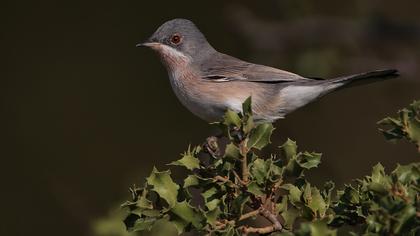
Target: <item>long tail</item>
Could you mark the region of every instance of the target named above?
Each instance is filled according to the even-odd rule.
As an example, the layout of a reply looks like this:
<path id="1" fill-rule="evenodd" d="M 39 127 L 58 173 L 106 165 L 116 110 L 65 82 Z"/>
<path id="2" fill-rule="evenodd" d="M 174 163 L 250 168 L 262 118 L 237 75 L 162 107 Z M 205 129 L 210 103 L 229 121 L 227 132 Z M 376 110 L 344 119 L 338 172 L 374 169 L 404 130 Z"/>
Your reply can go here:
<path id="1" fill-rule="evenodd" d="M 387 69 L 385 70 L 379 70 L 352 75 L 340 77 L 328 80 L 331 83 L 338 83 L 344 85 L 343 87 L 349 87 L 356 86 L 364 84 L 367 84 L 383 80 L 395 78 L 399 76 L 399 74 L 398 70 L 392 69 Z"/>
<path id="2" fill-rule="evenodd" d="M 356 85 L 364 84 L 397 77 L 399 71 L 392 69 L 389 70 L 380 70 L 358 74 L 340 77 L 332 79 L 315 79 L 308 82 L 306 79 L 304 82 L 290 84 L 286 87 L 282 87 L 279 94 L 283 102 L 280 110 L 282 111 L 281 117 L 283 116 L 329 93 L 342 88 L 350 87 Z"/>

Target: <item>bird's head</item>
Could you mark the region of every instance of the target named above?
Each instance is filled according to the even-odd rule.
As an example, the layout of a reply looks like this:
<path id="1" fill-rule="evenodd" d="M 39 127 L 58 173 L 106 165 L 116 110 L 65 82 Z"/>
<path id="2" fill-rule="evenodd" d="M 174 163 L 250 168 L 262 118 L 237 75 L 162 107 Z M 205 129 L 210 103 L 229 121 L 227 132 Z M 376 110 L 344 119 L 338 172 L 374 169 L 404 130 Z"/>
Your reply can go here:
<path id="1" fill-rule="evenodd" d="M 214 50 L 208 42 L 205 37 L 195 25 L 194 23 L 189 20 L 183 19 L 173 19 L 162 24 L 149 39 L 144 42 L 136 45 L 139 46 L 144 46 L 149 47 L 158 52 L 164 62 L 170 66 L 173 63 L 187 62 L 199 60 L 214 51 Z"/>

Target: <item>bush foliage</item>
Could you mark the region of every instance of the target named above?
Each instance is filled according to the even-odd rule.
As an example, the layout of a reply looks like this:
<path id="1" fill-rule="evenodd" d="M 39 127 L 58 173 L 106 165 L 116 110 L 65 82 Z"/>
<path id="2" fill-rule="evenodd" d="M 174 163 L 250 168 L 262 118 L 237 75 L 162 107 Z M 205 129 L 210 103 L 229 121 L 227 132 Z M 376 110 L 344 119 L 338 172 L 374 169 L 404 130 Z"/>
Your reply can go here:
<path id="1" fill-rule="evenodd" d="M 181 158 L 169 165 L 184 168 L 188 173 L 182 181 L 176 182 L 172 179 L 170 170 L 162 171 L 154 168 L 142 187 L 134 187 L 130 189 L 132 197 L 122 206 L 129 211 L 124 223 L 129 231 L 138 232 L 147 232 L 146 235 L 174 235 L 189 232 L 195 235 L 307 235 L 320 236 L 337 235 L 337 230 L 345 226 L 355 235 L 420 235 L 420 162 L 407 165 L 398 165 L 396 169 L 390 173 L 386 173 L 381 163 L 374 166 L 370 175 L 346 185 L 337 191 L 333 182 L 327 182 L 321 189 L 313 185 L 305 178 L 305 172 L 317 167 L 321 161 L 321 153 L 299 151 L 295 142 L 289 139 L 279 147 L 277 152 L 268 156 L 262 156 L 260 151 L 270 143 L 270 137 L 274 129 L 271 123 L 255 123 L 252 116 L 250 98 L 243 105 L 243 112 L 238 113 L 227 111 L 222 122 L 216 124 L 222 132 L 221 136 L 208 138 L 203 145 L 188 148 Z M 381 130 L 388 140 L 405 138 L 419 146 L 420 140 L 420 102 L 415 102 L 408 109 L 400 110 L 398 118 L 387 118 L 379 122 L 389 128 Z"/>

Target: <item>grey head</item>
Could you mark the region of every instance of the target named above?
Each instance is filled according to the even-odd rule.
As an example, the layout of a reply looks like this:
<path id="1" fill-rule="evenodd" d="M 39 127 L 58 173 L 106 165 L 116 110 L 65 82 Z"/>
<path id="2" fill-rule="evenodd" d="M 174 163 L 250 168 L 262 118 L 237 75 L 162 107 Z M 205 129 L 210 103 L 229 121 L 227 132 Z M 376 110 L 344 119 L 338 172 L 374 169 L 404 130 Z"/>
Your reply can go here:
<path id="1" fill-rule="evenodd" d="M 216 51 L 207 41 L 205 37 L 195 25 L 194 23 L 186 19 L 174 19 L 169 21 L 168 21 L 161 25 L 146 42 L 138 44 L 137 46 L 146 46 L 151 48 L 158 52 L 162 57 L 169 56 L 167 54 L 178 54 L 178 56 L 183 56 L 197 60 L 203 59 L 207 55 L 211 54 Z"/>

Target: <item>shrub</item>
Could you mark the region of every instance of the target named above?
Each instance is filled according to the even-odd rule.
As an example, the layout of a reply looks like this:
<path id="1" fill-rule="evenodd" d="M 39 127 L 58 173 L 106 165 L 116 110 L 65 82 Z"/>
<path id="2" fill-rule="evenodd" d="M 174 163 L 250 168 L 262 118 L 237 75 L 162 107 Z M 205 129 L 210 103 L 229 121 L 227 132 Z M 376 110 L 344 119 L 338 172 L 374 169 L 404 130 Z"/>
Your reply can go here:
<path id="1" fill-rule="evenodd" d="M 261 156 L 261 150 L 270 143 L 270 137 L 274 129 L 271 123 L 255 123 L 252 116 L 250 98 L 243 105 L 243 112 L 239 113 L 227 111 L 222 122 L 216 124 L 223 133 L 218 137 L 210 137 L 201 145 L 189 148 L 180 159 L 168 165 L 184 167 L 188 173 L 183 180 L 178 183 L 171 179 L 171 170 L 161 171 L 154 168 L 142 187 L 134 187 L 130 189 L 132 197 L 122 206 L 129 211 L 124 223 L 129 231 L 158 235 L 182 234 L 189 231 L 195 235 L 223 235 L 227 236 L 256 234 L 273 235 L 308 235 L 321 236 L 336 235 L 339 228 L 346 226 L 356 235 L 420 235 L 420 162 L 407 165 L 400 165 L 388 175 L 381 164 L 374 166 L 370 175 L 346 185 L 340 190 L 336 190 L 333 182 L 328 182 L 321 188 L 314 187 L 305 177 L 305 172 L 317 167 L 321 161 L 321 153 L 299 151 L 295 142 L 289 139 L 278 148 L 278 152 L 269 156 Z M 419 146 L 420 140 L 420 102 L 415 102 L 408 109 L 400 110 L 398 118 L 386 118 L 378 123 L 389 127 L 380 131 L 390 140 L 405 138 Z"/>

